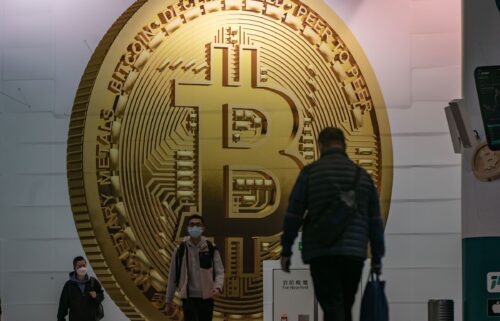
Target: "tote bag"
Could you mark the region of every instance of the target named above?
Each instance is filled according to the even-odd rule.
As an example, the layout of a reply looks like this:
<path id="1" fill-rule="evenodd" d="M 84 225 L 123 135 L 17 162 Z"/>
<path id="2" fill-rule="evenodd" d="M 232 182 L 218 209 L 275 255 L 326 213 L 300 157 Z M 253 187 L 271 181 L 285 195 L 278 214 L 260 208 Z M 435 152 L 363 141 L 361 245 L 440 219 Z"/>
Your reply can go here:
<path id="1" fill-rule="evenodd" d="M 389 321 L 389 314 L 388 303 L 387 298 L 385 294 L 385 281 L 381 281 L 378 275 L 371 273 L 363 294 L 361 305 L 360 321 Z"/>

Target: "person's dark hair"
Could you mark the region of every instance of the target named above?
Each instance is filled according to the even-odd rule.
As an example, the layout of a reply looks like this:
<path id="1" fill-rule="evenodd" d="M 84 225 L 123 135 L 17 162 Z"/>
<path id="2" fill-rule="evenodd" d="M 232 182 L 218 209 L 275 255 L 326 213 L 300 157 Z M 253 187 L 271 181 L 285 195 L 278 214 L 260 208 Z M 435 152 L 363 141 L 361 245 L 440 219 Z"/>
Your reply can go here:
<path id="1" fill-rule="evenodd" d="M 189 216 L 187 220 L 187 224 L 189 225 L 190 221 L 194 219 L 200 219 L 203 225 L 205 225 L 205 221 L 204 221 L 203 217 L 197 214 L 192 214 L 194 215 Z"/>
<path id="2" fill-rule="evenodd" d="M 77 263 L 77 262 L 81 261 L 85 261 L 86 262 L 85 258 L 81 256 L 78 256 L 74 258 L 73 261 L 73 268 L 75 268 Z"/>
<path id="3" fill-rule="evenodd" d="M 333 127 L 328 127 L 323 129 L 320 133 L 318 138 L 318 142 L 324 147 L 327 148 L 332 146 L 333 145 L 341 145 L 344 150 L 346 147 L 345 139 L 343 131 L 341 129 Z"/>

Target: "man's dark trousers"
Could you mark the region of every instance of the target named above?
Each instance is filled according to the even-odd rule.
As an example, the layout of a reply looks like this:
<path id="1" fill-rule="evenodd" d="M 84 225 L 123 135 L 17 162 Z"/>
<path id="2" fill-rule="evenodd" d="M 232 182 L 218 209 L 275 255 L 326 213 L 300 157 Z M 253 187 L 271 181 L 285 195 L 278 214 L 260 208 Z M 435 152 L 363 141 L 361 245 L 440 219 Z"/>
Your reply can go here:
<path id="1" fill-rule="evenodd" d="M 214 303 L 213 299 L 192 298 L 182 299 L 183 305 L 184 321 L 212 321 L 213 313 Z"/>
<path id="2" fill-rule="evenodd" d="M 324 321 L 352 321 L 351 311 L 359 284 L 364 263 L 362 258 L 338 255 L 336 256 L 325 256 L 312 259 L 310 263 L 310 270 L 314 285 L 315 294 L 324 313 Z"/>

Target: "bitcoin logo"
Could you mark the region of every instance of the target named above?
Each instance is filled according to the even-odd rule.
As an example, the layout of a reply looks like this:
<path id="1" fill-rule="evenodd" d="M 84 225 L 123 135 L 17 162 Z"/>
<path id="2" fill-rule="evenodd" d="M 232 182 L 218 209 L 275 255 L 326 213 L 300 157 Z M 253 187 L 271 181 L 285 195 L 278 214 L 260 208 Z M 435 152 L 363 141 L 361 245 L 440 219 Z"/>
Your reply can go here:
<path id="1" fill-rule="evenodd" d="M 215 302 L 215 319 L 262 319 L 262 260 L 279 259 L 281 226 L 290 191 L 301 168 L 318 157 L 317 134 L 326 126 L 342 127 L 346 133 L 349 155 L 371 174 L 382 196 L 383 212 L 387 215 L 392 185 L 392 155 L 389 130 L 385 108 L 374 76 L 361 50 L 340 20 L 321 2 L 304 4 L 299 1 L 279 1 L 232 0 L 200 2 L 196 0 L 136 2 L 113 26 L 98 47 L 85 72 L 73 107 L 68 142 L 68 177 L 73 214 L 82 243 L 95 271 L 113 299 L 131 320 L 168 320 L 163 311 L 168 271 L 175 247 L 185 234 L 185 219 L 192 214 L 201 214 L 206 220 L 207 234 L 221 250 L 226 272 L 226 281 L 222 297 Z"/>

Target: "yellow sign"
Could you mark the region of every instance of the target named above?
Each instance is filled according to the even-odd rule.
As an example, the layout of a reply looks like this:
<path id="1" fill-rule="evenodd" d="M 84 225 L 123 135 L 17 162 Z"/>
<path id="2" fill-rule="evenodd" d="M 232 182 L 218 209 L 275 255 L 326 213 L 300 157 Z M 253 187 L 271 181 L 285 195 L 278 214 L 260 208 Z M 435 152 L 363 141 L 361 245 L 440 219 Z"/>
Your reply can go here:
<path id="1" fill-rule="evenodd" d="M 74 104 L 68 140 L 68 179 L 73 213 L 82 243 L 95 271 L 115 302 L 131 320 L 166 320 L 163 310 L 168 271 L 173 251 L 185 232 L 185 217 L 195 213 L 203 215 L 206 221 L 208 237 L 213 239 L 221 251 L 227 275 L 224 293 L 215 306 L 215 319 L 263 319 L 261 264 L 263 260 L 280 258 L 279 238 L 288 196 L 300 169 L 318 157 L 317 135 L 326 125 L 339 127 L 346 131 L 348 154 L 371 174 L 382 196 L 385 217 L 387 215 L 392 185 L 392 152 L 386 110 L 374 75 L 362 51 L 346 27 L 323 2 L 236 0 L 209 1 L 187 0 L 173 1 L 153 0 L 136 2 L 116 21 L 97 48 L 84 74 Z"/>

